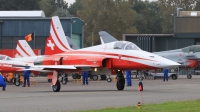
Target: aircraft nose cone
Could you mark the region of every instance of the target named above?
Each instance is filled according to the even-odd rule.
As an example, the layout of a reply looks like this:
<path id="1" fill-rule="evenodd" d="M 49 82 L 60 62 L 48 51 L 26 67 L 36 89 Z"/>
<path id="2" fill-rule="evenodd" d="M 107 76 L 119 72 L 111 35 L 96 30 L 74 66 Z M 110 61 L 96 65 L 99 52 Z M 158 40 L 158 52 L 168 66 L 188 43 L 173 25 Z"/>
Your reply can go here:
<path id="1" fill-rule="evenodd" d="M 200 58 L 200 52 L 196 52 L 195 55 L 199 60 Z"/>
<path id="2" fill-rule="evenodd" d="M 171 68 L 180 66 L 181 64 L 178 63 L 170 60 L 166 63 L 162 63 L 164 64 L 160 65 L 160 67 L 165 68 Z"/>
<path id="3" fill-rule="evenodd" d="M 171 68 L 180 66 L 181 64 L 178 63 L 167 59 L 163 59 L 162 61 L 155 62 L 154 65 L 155 67 L 162 68 Z"/>

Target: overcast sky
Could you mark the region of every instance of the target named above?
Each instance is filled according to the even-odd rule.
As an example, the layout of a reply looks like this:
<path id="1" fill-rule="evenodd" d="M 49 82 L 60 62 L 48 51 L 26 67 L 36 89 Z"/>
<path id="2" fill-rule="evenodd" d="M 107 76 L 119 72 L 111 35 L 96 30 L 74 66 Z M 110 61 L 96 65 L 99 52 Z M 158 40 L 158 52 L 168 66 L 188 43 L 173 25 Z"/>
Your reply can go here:
<path id="1" fill-rule="evenodd" d="M 74 0 L 65 0 L 69 5 L 73 3 L 74 2 L 76 1 Z"/>
<path id="2" fill-rule="evenodd" d="M 65 0 L 69 5 L 75 2 L 75 0 Z M 151 1 L 157 1 L 155 0 L 148 0 Z"/>

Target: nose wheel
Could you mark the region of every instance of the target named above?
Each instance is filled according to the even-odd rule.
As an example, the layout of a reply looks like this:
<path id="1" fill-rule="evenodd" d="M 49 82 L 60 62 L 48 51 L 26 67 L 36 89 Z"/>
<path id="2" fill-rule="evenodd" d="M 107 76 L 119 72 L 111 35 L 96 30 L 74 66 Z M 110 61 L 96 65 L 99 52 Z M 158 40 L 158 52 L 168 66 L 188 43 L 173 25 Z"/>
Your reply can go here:
<path id="1" fill-rule="evenodd" d="M 110 75 L 109 73 L 107 80 L 107 82 L 112 82 L 112 78 L 111 80 Z"/>

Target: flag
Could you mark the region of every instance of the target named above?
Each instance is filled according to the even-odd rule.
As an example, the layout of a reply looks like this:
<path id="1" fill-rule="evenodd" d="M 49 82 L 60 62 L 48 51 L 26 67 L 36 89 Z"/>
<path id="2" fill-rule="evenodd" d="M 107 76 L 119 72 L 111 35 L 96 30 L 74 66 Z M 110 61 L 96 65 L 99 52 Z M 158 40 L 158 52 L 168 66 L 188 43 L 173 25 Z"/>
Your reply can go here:
<path id="1" fill-rule="evenodd" d="M 34 32 L 30 34 L 29 33 L 26 37 L 25 35 L 25 40 L 28 41 L 34 40 Z"/>

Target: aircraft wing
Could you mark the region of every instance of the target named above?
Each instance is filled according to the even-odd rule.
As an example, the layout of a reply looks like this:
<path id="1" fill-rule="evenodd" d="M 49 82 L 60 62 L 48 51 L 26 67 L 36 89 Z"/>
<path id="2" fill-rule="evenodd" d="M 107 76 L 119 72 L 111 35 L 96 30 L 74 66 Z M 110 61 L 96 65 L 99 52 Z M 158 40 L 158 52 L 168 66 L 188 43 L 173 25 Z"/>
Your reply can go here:
<path id="1" fill-rule="evenodd" d="M 30 67 L 33 69 L 42 69 L 40 70 L 45 69 L 75 69 L 77 68 L 73 65 L 35 65 Z"/>
<path id="2" fill-rule="evenodd" d="M 84 68 L 98 67 L 101 67 L 97 65 L 38 65 L 40 66 L 36 65 L 32 68 L 35 69 L 33 68 L 38 69 L 44 70 L 47 69 L 49 70 L 54 69 L 71 69 Z"/>

